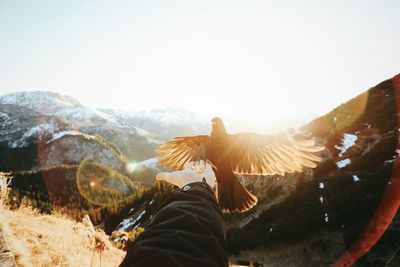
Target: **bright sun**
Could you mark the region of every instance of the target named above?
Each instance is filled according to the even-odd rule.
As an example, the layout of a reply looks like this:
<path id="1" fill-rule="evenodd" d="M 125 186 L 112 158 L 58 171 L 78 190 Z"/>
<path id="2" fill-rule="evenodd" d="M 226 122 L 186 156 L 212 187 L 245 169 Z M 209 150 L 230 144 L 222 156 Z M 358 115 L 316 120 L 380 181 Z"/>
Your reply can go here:
<path id="1" fill-rule="evenodd" d="M 334 2 L 322 5 L 318 2 L 301 1 L 297 3 L 279 4 L 269 1 L 230 1 L 229 5 L 211 1 L 185 1 L 185 4 L 164 2 L 154 5 L 149 2 L 126 1 L 113 6 L 112 11 L 105 1 L 93 5 L 79 1 L 71 3 L 38 6 L 33 4 L 22 7 L 11 1 L 0 9 L 9 16 L 0 16 L 0 25 L 9 25 L 1 31 L 0 56 L 6 64 L 0 65 L 1 83 L 0 94 L 22 90 L 49 90 L 72 96 L 91 107 L 136 110 L 170 107 L 187 109 L 211 118 L 215 116 L 223 117 L 229 127 L 241 130 L 270 130 L 274 128 L 294 126 L 299 122 L 324 114 L 342 103 L 364 91 L 376 82 L 392 76 L 398 72 L 398 48 L 400 44 L 400 35 L 396 33 L 399 17 L 394 4 L 369 1 L 360 11 L 359 4 L 348 1 L 344 3 Z M 231 126 L 232 117 L 243 124 L 240 128 Z M 17 17 L 9 15 L 18 10 L 27 12 Z"/>

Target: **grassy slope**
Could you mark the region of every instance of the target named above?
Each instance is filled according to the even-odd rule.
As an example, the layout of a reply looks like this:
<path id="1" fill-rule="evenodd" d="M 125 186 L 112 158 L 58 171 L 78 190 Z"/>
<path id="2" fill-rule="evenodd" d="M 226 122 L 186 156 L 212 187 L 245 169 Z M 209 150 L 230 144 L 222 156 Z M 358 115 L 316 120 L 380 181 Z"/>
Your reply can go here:
<path id="1" fill-rule="evenodd" d="M 11 249 L 15 255 L 18 266 L 91 266 L 91 262 L 93 253 L 93 243 L 89 237 L 91 232 L 89 227 L 81 223 L 77 223 L 59 216 L 38 214 L 27 208 L 22 208 L 16 211 L 9 210 L 3 206 L 0 206 L 0 221 L 9 243 Z M 102 236 L 106 243 L 106 250 L 102 253 L 101 266 L 118 266 L 126 253 L 114 247 L 108 242 L 106 234 Z M 93 266 L 100 266 L 100 258 L 97 251 L 93 258 Z"/>

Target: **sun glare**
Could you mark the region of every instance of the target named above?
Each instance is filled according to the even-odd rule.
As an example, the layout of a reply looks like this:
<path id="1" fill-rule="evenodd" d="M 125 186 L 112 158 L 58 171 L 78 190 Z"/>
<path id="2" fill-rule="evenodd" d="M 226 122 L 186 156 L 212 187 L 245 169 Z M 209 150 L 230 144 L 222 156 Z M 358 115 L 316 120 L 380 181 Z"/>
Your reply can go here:
<path id="1" fill-rule="evenodd" d="M 135 162 L 136 161 L 132 161 L 126 164 L 126 169 L 131 173 L 136 171 L 139 166 L 139 163 Z"/>
<path id="2" fill-rule="evenodd" d="M 79 99 L 83 104 L 91 107 L 136 110 L 171 107 L 187 109 L 211 117 L 236 118 L 243 122 L 245 131 L 248 123 L 258 124 L 266 128 L 290 118 L 303 116 L 307 114 L 322 115 L 363 91 L 374 82 L 390 76 L 398 71 L 397 61 L 393 59 L 399 45 L 399 35 L 393 34 L 398 17 L 394 7 L 377 15 L 375 11 L 380 4 L 366 4 L 361 13 L 357 4 L 347 3 L 348 13 L 343 14 L 342 4 L 328 4 L 329 8 L 318 4 L 277 5 L 267 1 L 255 3 L 249 2 L 232 3 L 228 5 L 204 1 L 195 4 L 189 2 L 185 5 L 173 4 L 152 6 L 148 2 L 139 8 L 132 2 L 114 6 L 113 13 L 106 4 L 96 5 L 96 13 L 89 5 L 79 4 L 70 10 L 82 10 L 73 16 L 41 17 L 42 23 L 32 25 L 32 29 L 20 26 L 32 22 L 28 16 L 20 19 L 28 21 L 10 25 L 10 33 L 30 31 L 26 44 L 31 50 L 22 55 L 18 43 L 10 43 L 14 36 L 6 36 L 3 43 L 4 59 L 13 63 L 4 65 L 3 89 L 12 90 L 28 89 L 53 90 Z M 384 47 L 378 45 L 371 35 L 377 36 L 377 40 L 386 40 Z M 377 65 L 366 62 L 367 58 L 379 58 Z M 57 34 L 48 34 L 52 29 L 50 25 L 58 25 Z M 35 36 L 42 36 L 43 45 L 38 46 Z M 363 20 L 367 15 L 376 19 Z M 364 21 L 361 26 L 354 21 Z M 167 7 L 172 12 L 163 12 Z M 335 19 L 339 14 L 342 20 Z M 11 24 L 5 20 L 4 25 Z"/>

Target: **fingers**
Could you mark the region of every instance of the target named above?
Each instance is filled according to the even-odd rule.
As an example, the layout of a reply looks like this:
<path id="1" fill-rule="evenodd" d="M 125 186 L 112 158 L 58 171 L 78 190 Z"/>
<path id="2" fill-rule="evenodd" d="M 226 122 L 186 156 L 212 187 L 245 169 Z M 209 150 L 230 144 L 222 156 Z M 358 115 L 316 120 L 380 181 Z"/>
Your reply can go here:
<path id="1" fill-rule="evenodd" d="M 171 184 L 179 186 L 179 184 L 177 184 L 177 182 L 174 176 L 170 173 L 164 172 L 159 173 L 156 177 L 156 180 L 159 181 L 165 181 L 171 183 Z"/>
<path id="2" fill-rule="evenodd" d="M 184 169 L 187 170 L 188 170 L 192 169 L 195 164 L 195 162 L 193 161 L 189 161 L 191 162 L 187 162 L 184 166 Z"/>
<path id="3" fill-rule="evenodd" d="M 213 166 L 207 161 L 201 160 L 196 162 L 192 161 L 188 162 L 184 165 L 184 170 L 174 172 L 170 173 L 166 172 L 160 172 L 156 177 L 156 181 L 165 181 L 177 186 L 180 187 L 193 182 L 201 182 L 203 177 L 204 177 L 209 185 L 210 184 L 212 187 L 216 179 L 215 173 L 213 171 Z"/>
<path id="4" fill-rule="evenodd" d="M 210 173 L 214 173 L 212 167 L 209 163 L 206 163 L 205 168 L 205 172 Z"/>
<path id="5" fill-rule="evenodd" d="M 201 182 L 204 175 L 201 175 L 192 170 L 181 170 L 183 171 L 178 171 L 170 173 L 164 172 L 159 173 L 156 177 L 157 182 L 158 181 L 165 181 L 170 183 L 179 187 L 181 187 L 184 185 L 194 182 Z"/>
<path id="6" fill-rule="evenodd" d="M 184 169 L 192 169 L 197 166 L 205 166 L 205 164 L 206 164 L 204 160 L 200 160 L 198 161 L 192 161 L 188 162 L 184 165 Z"/>
<path id="7" fill-rule="evenodd" d="M 207 163 L 205 169 L 204 174 L 203 174 L 207 180 L 215 180 L 216 178 L 214 171 L 213 172 L 212 167 L 211 165 Z"/>
<path id="8" fill-rule="evenodd" d="M 164 180 L 168 180 L 170 175 L 169 173 L 165 172 L 161 172 L 157 174 L 156 179 L 158 181 Z"/>

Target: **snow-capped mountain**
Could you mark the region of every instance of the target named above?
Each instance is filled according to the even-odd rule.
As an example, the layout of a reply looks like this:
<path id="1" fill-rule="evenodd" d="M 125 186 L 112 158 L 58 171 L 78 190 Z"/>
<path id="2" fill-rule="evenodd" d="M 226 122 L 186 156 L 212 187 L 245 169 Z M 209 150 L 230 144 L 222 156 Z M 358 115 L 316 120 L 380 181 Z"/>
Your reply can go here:
<path id="1" fill-rule="evenodd" d="M 0 97 L 0 104 L 9 104 L 21 106 L 40 112 L 44 114 L 50 114 L 60 112 L 58 111 L 79 107 L 83 107 L 79 101 L 71 97 L 52 92 L 35 91 L 33 92 L 19 92 L 7 94 Z"/>
<path id="2" fill-rule="evenodd" d="M 0 143 L 6 144 L 11 148 L 25 147 L 41 138 L 50 138 L 57 131 L 61 131 L 66 130 L 69 126 L 66 122 L 56 117 L 47 115 L 44 114 L 23 106 L 12 104 L 0 104 Z"/>
<path id="3" fill-rule="evenodd" d="M 153 156 L 155 148 L 162 142 L 176 135 L 197 134 L 207 131 L 208 123 L 191 112 L 175 109 L 162 109 L 136 112 L 106 109 L 94 109 L 83 106 L 77 99 L 51 92 L 36 91 L 34 92 L 18 92 L 5 95 L 0 97 L 0 143 L 7 144 L 9 148 L 24 148 L 43 139 L 47 141 L 61 132 L 73 131 L 92 136 L 99 136 L 115 145 L 125 154 L 129 160 L 144 160 Z"/>
<path id="4" fill-rule="evenodd" d="M 40 91 L 35 91 L 33 92 L 21 92 L 11 93 L 0 97 L 0 104 L 8 104 L 28 108 L 45 115 L 58 117 L 66 120 L 75 127 L 82 127 L 97 124 L 107 125 L 115 127 L 124 127 L 121 125 L 111 117 L 101 111 L 83 106 L 79 101 L 69 96 L 66 96 L 52 92 Z"/>
<path id="5" fill-rule="evenodd" d="M 208 134 L 210 129 L 209 118 L 204 117 L 187 110 L 174 108 L 164 108 L 162 109 L 156 109 L 141 111 L 114 110 L 110 109 L 100 109 L 99 111 L 103 112 L 106 114 L 127 125 L 134 125 L 142 129 L 152 133 L 160 139 L 167 140 L 176 136 L 203 134 Z"/>

